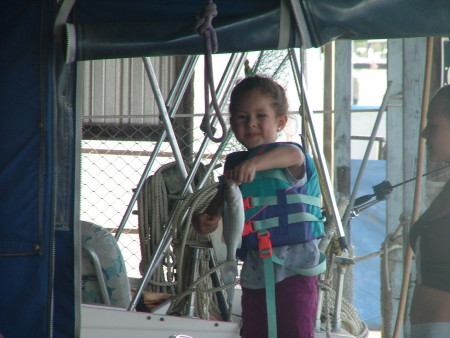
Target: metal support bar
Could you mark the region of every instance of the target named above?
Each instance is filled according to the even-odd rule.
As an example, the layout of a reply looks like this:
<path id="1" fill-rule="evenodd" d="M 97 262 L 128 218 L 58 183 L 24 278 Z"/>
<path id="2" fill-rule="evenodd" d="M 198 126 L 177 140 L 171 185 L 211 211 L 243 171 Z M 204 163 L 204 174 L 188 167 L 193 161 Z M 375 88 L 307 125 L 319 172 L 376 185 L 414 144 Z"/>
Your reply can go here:
<path id="1" fill-rule="evenodd" d="M 181 154 L 179 146 L 176 141 L 176 137 L 167 108 L 164 101 L 152 64 L 149 57 L 143 58 L 144 64 L 155 98 L 158 108 L 161 114 L 160 116 L 162 120 L 172 151 L 174 155 L 176 164 L 183 178 L 186 179 L 188 175 L 184 162 L 183 158 Z M 190 186 L 188 189 L 189 192 L 194 192 Z"/>
<path id="2" fill-rule="evenodd" d="M 167 102 L 167 106 L 170 107 L 170 117 L 174 116 L 179 106 L 181 99 L 194 72 L 195 66 L 199 56 L 189 56 L 186 60 L 168 97 Z M 143 173 L 130 201 L 120 224 L 116 232 L 115 238 L 118 240 L 127 222 L 141 190 L 155 161 L 159 151 L 167 135 L 166 131 L 164 130 L 161 135 L 143 172 Z"/>
<path id="3" fill-rule="evenodd" d="M 353 208 L 353 209 L 350 214 L 350 217 L 353 218 L 359 216 L 360 212 L 382 201 L 380 200 L 375 199 L 375 200 L 370 201 L 359 206 Z"/>
<path id="4" fill-rule="evenodd" d="M 196 280 L 197 280 L 198 276 L 198 266 L 199 262 L 200 252 L 201 249 L 197 247 L 191 247 L 192 253 L 192 265 L 191 270 L 190 281 L 189 285 L 193 285 Z M 196 297 L 194 292 L 192 292 L 188 302 L 187 305 L 187 317 L 194 318 L 195 318 L 195 301 Z"/>
<path id="5" fill-rule="evenodd" d="M 353 188 L 347 208 L 344 214 L 342 224 L 347 225 L 350 219 L 351 212 L 353 208 L 356 197 L 363 174 L 372 149 L 383 114 L 386 109 L 390 96 L 392 85 L 392 81 L 389 81 L 383 98 L 382 103 L 379 109 L 376 120 L 372 129 L 372 132 L 368 143 L 366 149 L 361 165 L 359 169 L 357 177 L 353 186 Z"/>
<path id="6" fill-rule="evenodd" d="M 236 53 L 231 56 L 217 89 L 217 98 L 221 97 L 220 103 L 218 103 L 220 111 L 223 109 L 231 91 L 235 80 L 236 80 L 238 73 L 244 63 L 247 54 L 243 53 L 239 59 Z M 223 138 L 217 151 L 210 163 L 206 172 L 199 183 L 199 187 L 203 187 L 206 183 L 207 179 L 213 170 L 218 159 L 227 143 L 231 135 L 230 131 L 227 131 Z M 203 153 L 206 151 L 207 146 L 210 141 L 210 137 L 204 137 L 203 141 L 196 158 L 194 162 L 194 169 L 199 167 Z M 191 293 L 189 298 L 188 307 L 188 316 L 192 318 L 195 304 L 195 294 Z M 219 119 L 215 115 L 210 126 L 213 128 Z M 216 108 L 211 104 L 209 107 L 211 111 Z M 187 213 L 187 211 L 183 216 L 183 223 Z"/>
<path id="7" fill-rule="evenodd" d="M 342 322 L 340 314 L 341 313 L 342 303 L 344 284 L 344 280 L 346 269 L 338 265 L 337 271 L 338 271 L 337 285 L 336 287 L 335 310 L 335 314 L 334 319 L 332 325 L 332 331 L 338 332 L 341 331 L 342 327 Z"/>
<path id="8" fill-rule="evenodd" d="M 315 329 L 318 333 L 321 329 L 321 316 L 324 298 L 324 293 L 320 287 L 319 286 L 318 296 L 317 307 L 315 321 Z"/>
<path id="9" fill-rule="evenodd" d="M 128 311 L 132 311 L 135 309 L 138 300 L 145 286 L 165 255 L 172 241 L 172 237 L 170 233 L 171 227 L 176 212 L 181 202 L 177 199 L 168 220 L 164 228 L 165 229 L 160 242 L 144 275 L 128 308 Z M 181 196 L 185 196 L 188 190 L 188 188 L 195 174 L 195 170 L 192 169 L 183 189 Z M 199 162 L 206 148 L 205 145 L 198 153 L 197 158 L 194 164 L 194 167 L 198 166 Z M 225 81 L 221 81 L 217 90 L 218 91 L 222 91 L 221 87 L 225 85 Z M 206 180 L 205 178 L 198 186 L 198 190 L 205 184 Z M 209 170 L 212 170 L 212 166 L 210 166 Z M 235 76 L 238 72 L 234 72 Z M 224 74 L 224 76 L 228 76 L 228 74 Z M 225 98 L 221 101 L 225 102 Z M 186 218 L 187 211 L 184 216 Z M 231 84 L 228 85 L 230 88 Z"/>
<path id="10" fill-rule="evenodd" d="M 307 98 L 306 86 L 303 75 L 298 64 L 295 51 L 290 48 L 289 53 L 294 75 L 299 93 L 299 95 L 302 99 L 303 111 L 306 116 L 311 136 L 313 143 L 313 147 L 317 156 L 319 168 L 325 180 L 325 188 L 326 186 L 324 197 L 328 202 L 332 209 L 332 216 L 335 222 L 340 246 L 342 250 L 342 259 L 348 259 L 348 247 L 346 242 L 345 233 L 342 224 L 340 215 L 334 195 L 333 188 L 329 174 L 327 165 L 322 152 L 318 144 L 317 138 L 312 121 L 311 113 L 308 105 Z M 335 322 L 334 326 L 339 328 L 340 318 L 340 308 L 342 299 L 343 285 L 343 281 L 337 285 L 335 314 L 334 318 Z"/>
<path id="11" fill-rule="evenodd" d="M 347 249 L 347 245 L 345 239 L 345 235 L 336 201 L 334 195 L 333 189 L 327 165 L 319 146 L 314 128 L 310 111 L 307 100 L 306 84 L 304 83 L 304 79 L 296 58 L 296 54 L 294 50 L 290 48 L 289 53 L 295 80 L 297 84 L 297 88 L 299 92 L 299 97 L 303 97 L 303 108 L 307 118 L 313 141 L 313 145 L 318 158 L 319 169 L 324 176 L 326 189 L 324 196 L 331 206 L 332 210 L 332 216 L 335 220 L 338 234 L 342 249 Z"/>
<path id="12" fill-rule="evenodd" d="M 98 284 L 99 288 L 104 304 L 109 305 L 110 305 L 110 301 L 109 296 L 107 290 L 106 284 L 98 256 L 94 249 L 88 246 L 83 246 L 83 250 L 85 250 L 88 254 L 94 267 Z"/>

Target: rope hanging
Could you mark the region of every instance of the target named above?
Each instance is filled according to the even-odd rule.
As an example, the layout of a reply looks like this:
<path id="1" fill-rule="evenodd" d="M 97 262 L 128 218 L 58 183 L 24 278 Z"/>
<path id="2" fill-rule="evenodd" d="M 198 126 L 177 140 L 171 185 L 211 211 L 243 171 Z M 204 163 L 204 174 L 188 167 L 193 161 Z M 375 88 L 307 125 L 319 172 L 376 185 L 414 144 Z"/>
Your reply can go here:
<path id="1" fill-rule="evenodd" d="M 206 6 L 199 13 L 195 27 L 195 31 L 204 38 L 205 44 L 204 88 L 205 112 L 200 128 L 213 142 L 221 142 L 225 139 L 227 132 L 227 127 L 220 110 L 216 95 L 214 82 L 212 60 L 212 53 L 216 53 L 218 49 L 217 36 L 212 23 L 213 18 L 217 15 L 217 8 L 216 4 L 209 0 Z M 209 103 L 209 93 L 211 93 L 211 100 L 218 120 L 221 126 L 222 132 L 222 136 L 218 138 L 214 137 L 215 132 L 215 128 L 211 125 L 211 121 Z"/>
<path id="2" fill-rule="evenodd" d="M 157 247 L 162 237 L 164 230 L 162 226 L 167 221 L 169 213 L 169 205 L 168 194 L 163 176 L 163 172 L 175 166 L 173 162 L 160 167 L 152 176 L 150 176 L 146 181 L 138 197 L 138 213 L 139 233 L 142 259 L 139 267 L 142 276 L 147 268 L 151 259 L 155 253 Z M 168 293 L 171 294 L 175 292 L 175 278 L 173 274 L 173 255 L 169 249 L 161 264 L 156 270 L 149 283 L 148 291 Z"/>

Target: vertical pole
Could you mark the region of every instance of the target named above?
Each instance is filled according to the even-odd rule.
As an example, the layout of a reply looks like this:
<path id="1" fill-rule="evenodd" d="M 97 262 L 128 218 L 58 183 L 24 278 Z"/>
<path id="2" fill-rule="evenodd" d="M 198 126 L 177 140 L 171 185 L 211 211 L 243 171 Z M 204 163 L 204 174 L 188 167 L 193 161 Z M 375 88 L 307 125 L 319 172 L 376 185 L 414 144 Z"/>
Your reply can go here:
<path id="1" fill-rule="evenodd" d="M 334 115 L 332 111 L 334 110 L 334 86 L 335 78 L 334 76 L 335 66 L 334 62 L 335 54 L 334 42 L 330 42 L 324 46 L 324 98 L 323 109 L 325 112 L 323 116 L 323 143 L 325 160 L 327 161 L 331 182 L 334 182 L 334 174 L 333 170 L 334 166 Z"/>
<path id="2" fill-rule="evenodd" d="M 191 274 L 190 277 L 190 285 L 191 285 L 197 280 L 198 276 L 198 267 L 200 260 L 200 252 L 201 248 L 193 246 L 192 248 L 191 246 L 192 254 Z M 192 292 L 190 296 L 189 300 L 187 304 L 187 317 L 195 318 L 195 301 L 196 297 L 194 292 Z"/>
<path id="3" fill-rule="evenodd" d="M 334 117 L 334 185 L 337 198 L 343 198 L 349 201 L 351 181 L 351 125 L 352 113 L 336 113 Z M 353 42 L 348 40 L 337 40 L 335 43 L 335 65 L 339 65 L 335 70 L 335 84 L 334 107 L 335 111 L 347 112 L 351 111 L 352 97 L 352 46 Z M 346 269 L 345 276 L 345 288 L 342 295 L 349 301 L 353 302 L 353 286 L 354 282 L 353 275 L 354 267 L 350 266 Z M 348 255 L 353 256 L 353 249 L 351 245 L 351 232 L 350 223 L 342 223 L 343 229 L 346 235 L 348 247 Z"/>
<path id="4" fill-rule="evenodd" d="M 403 86 L 403 39 L 389 39 L 387 42 L 388 47 L 387 70 L 387 80 L 393 83 L 392 89 L 391 104 L 387 107 L 386 122 L 386 177 L 391 182 L 401 182 L 405 179 L 403 166 L 404 166 L 403 156 L 404 150 L 402 146 L 403 140 L 403 129 L 404 125 L 403 120 L 403 97 L 404 93 Z M 398 284 L 402 277 L 402 255 L 401 250 L 393 250 L 387 255 L 382 257 L 380 265 L 381 298 L 382 334 L 385 337 L 391 337 L 394 329 L 396 310 L 398 306 L 398 292 L 400 288 Z M 403 210 L 404 186 L 400 186 L 394 190 L 386 201 L 386 234 L 394 233 L 398 226 Z"/>
<path id="5" fill-rule="evenodd" d="M 405 309 L 408 290 L 412 256 L 412 249 L 408 244 L 404 265 L 404 269 L 402 285 L 398 313 L 393 337 L 395 338 L 399 337 L 402 326 Z M 420 132 L 425 128 L 426 114 L 428 108 L 430 92 L 431 72 L 433 52 L 433 37 L 427 37 L 427 49 L 425 69 L 425 77 L 423 86 L 422 107 L 420 125 Z M 425 145 L 424 139 L 419 138 L 418 149 L 418 158 L 416 168 L 416 176 L 414 196 L 414 203 L 411 224 L 417 220 L 420 208 L 421 192 L 422 179 Z"/>
<path id="6" fill-rule="evenodd" d="M 340 244 L 343 249 L 347 249 L 347 244 L 345 238 L 345 234 L 342 225 L 340 215 L 334 195 L 328 170 L 322 151 L 320 149 L 317 138 L 312 121 L 312 117 L 307 100 L 308 95 L 306 91 L 306 86 L 299 66 L 296 57 L 295 51 L 291 49 L 289 52 L 290 58 L 294 73 L 295 80 L 298 83 L 297 88 L 302 91 L 299 94 L 305 99 L 303 103 L 304 112 L 307 118 L 308 124 L 311 134 L 313 146 L 318 158 L 319 169 L 323 175 L 327 189 L 324 193 L 324 197 L 328 200 L 331 207 L 332 216 L 335 220 Z"/>
<path id="7" fill-rule="evenodd" d="M 350 197 L 348 206 L 343 217 L 343 222 L 344 226 L 349 222 L 351 210 L 353 209 L 354 203 L 365 168 L 371 152 L 373 144 L 374 143 L 383 114 L 387 106 L 390 96 L 392 83 L 393 82 L 389 81 L 383 98 L 382 104 L 380 105 L 376 120 L 373 127 L 371 135 L 369 139 L 363 159 L 354 184 L 352 192 Z"/>

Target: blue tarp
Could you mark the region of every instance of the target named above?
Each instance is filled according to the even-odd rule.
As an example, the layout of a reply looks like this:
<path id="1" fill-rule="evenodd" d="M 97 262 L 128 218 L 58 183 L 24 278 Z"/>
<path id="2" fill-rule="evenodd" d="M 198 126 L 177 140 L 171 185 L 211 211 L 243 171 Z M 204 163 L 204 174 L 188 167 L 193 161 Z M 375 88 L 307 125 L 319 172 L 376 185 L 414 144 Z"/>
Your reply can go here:
<path id="1" fill-rule="evenodd" d="M 52 39 L 53 12 L 51 2 L 31 0 L 16 0 L 2 3 L 0 15 L 0 68 L 0 142 L 1 146 L 0 171 L 0 332 L 5 338 L 56 337 L 73 337 L 76 333 L 74 283 L 75 263 L 73 214 L 66 218 L 64 229 L 56 230 L 55 216 L 57 193 L 55 183 L 54 169 L 58 164 L 54 151 L 55 147 L 54 80 L 54 59 Z M 67 203 L 74 205 L 74 188 L 69 186 L 66 192 L 73 197 Z M 73 176 L 72 168 L 67 174 Z"/>
<path id="2" fill-rule="evenodd" d="M 0 295 L 0 330 L 6 338 L 13 337 L 43 337 L 47 334 L 49 315 L 49 271 L 50 267 L 49 254 L 49 208 L 44 208 L 49 199 L 49 191 L 44 187 L 45 182 L 44 135 L 40 126 L 45 115 L 40 95 L 42 90 L 40 62 L 41 20 L 41 5 L 40 1 L 24 0 L 4 3 L 0 16 L 0 30 L 2 38 L 0 40 L 0 63 L 2 70 L 0 74 L 0 142 L 1 146 L 0 167 Z"/>

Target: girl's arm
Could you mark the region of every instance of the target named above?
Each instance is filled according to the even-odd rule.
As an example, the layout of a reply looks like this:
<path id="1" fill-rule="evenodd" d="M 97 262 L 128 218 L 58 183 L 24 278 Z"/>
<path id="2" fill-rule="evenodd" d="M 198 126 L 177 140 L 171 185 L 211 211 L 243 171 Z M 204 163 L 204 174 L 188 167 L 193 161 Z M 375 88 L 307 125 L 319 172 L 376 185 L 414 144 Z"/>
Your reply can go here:
<path id="1" fill-rule="evenodd" d="M 233 178 L 238 184 L 244 182 L 249 182 L 253 181 L 254 176 L 257 171 L 260 171 L 277 168 L 287 168 L 295 178 L 301 178 L 304 174 L 304 154 L 300 148 L 294 145 L 286 145 L 274 148 L 268 151 L 244 161 L 235 167 L 233 171 Z"/>

